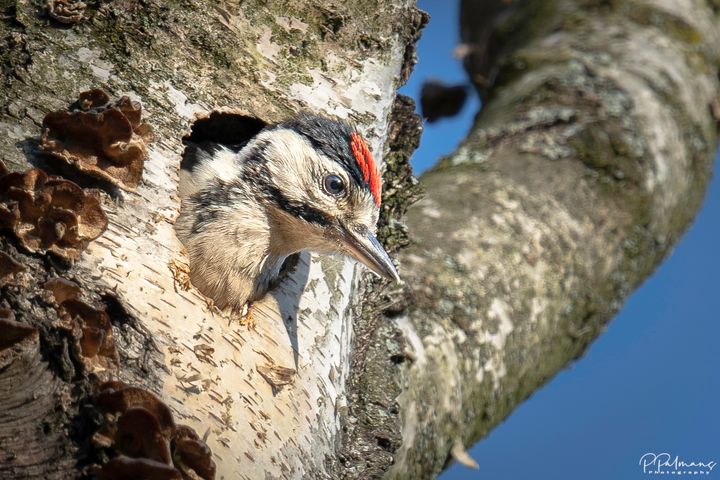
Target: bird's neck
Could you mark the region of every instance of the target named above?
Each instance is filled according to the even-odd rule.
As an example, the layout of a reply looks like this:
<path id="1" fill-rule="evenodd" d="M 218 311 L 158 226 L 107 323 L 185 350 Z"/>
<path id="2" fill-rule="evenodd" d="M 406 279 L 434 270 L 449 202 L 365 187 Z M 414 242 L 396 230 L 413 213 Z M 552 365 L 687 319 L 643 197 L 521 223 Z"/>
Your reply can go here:
<path id="1" fill-rule="evenodd" d="M 274 282 L 278 279 L 281 270 L 288 255 L 278 255 L 270 253 L 268 249 L 268 252 L 260 261 L 257 275 L 254 280 L 252 300 L 260 298 L 272 287 Z"/>
<path id="2" fill-rule="evenodd" d="M 246 277 L 253 282 L 251 289 L 250 300 L 256 300 L 264 296 L 277 280 L 287 258 L 301 250 L 309 242 L 307 234 L 302 241 L 295 237 L 309 232 L 303 232 L 302 223 L 275 209 L 265 209 L 261 215 L 258 211 L 253 217 L 257 222 L 242 221 L 245 226 L 242 233 L 242 238 L 238 238 L 237 246 L 243 250 L 243 254 L 236 257 L 240 262 L 237 268 L 252 273 Z M 242 222 L 232 222 L 238 224 Z"/>
<path id="3" fill-rule="evenodd" d="M 266 292 L 278 278 L 284 264 L 288 257 L 303 250 L 321 251 L 323 246 L 319 230 L 306 222 L 301 221 L 282 211 L 274 208 L 266 210 L 267 228 L 268 235 L 264 237 L 262 249 L 255 283 L 256 293 L 260 296 Z"/>
<path id="4" fill-rule="evenodd" d="M 223 259 L 231 266 L 232 274 L 236 281 L 247 283 L 243 290 L 247 290 L 247 300 L 252 301 L 257 300 L 265 294 L 278 276 L 284 262 L 290 253 L 278 248 L 277 243 L 273 237 L 268 217 L 258 209 L 254 211 L 254 206 L 246 210 L 236 207 L 232 213 L 236 218 L 228 219 L 225 223 L 229 225 L 243 225 L 229 233 L 233 247 Z"/>

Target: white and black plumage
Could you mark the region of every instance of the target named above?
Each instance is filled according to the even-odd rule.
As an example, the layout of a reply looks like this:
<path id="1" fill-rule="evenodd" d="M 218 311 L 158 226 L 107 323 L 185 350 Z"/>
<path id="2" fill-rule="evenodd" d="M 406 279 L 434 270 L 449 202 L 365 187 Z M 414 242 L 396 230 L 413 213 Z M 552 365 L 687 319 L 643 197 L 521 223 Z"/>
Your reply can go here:
<path id="1" fill-rule="evenodd" d="M 378 217 L 381 191 L 380 174 L 364 139 L 346 123 L 310 114 L 301 114 L 296 118 L 264 129 L 237 152 L 218 146 L 209 153 L 198 149 L 192 170 L 181 170 L 180 189 L 182 207 L 175 228 L 188 253 L 191 283 L 221 308 L 229 307 L 238 309 L 264 295 L 289 255 L 305 250 L 322 253 L 344 253 L 356 259 L 381 276 L 397 281 L 399 277 L 391 260 L 373 234 Z"/>

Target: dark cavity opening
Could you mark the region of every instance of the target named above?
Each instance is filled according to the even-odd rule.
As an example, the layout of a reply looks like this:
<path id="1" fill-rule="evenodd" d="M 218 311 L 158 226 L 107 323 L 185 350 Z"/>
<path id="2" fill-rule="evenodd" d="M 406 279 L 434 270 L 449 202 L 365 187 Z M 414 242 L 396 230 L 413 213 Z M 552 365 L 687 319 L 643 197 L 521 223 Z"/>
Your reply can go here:
<path id="1" fill-rule="evenodd" d="M 394 452 L 395 448 L 394 450 L 392 443 L 390 439 L 382 436 L 376 436 L 376 441 L 378 446 L 382 449 L 389 452 Z"/>
<path id="2" fill-rule="evenodd" d="M 213 147 L 223 146 L 235 151 L 239 151 L 268 124 L 262 120 L 252 116 L 234 113 L 217 111 L 212 113 L 207 117 L 198 120 L 192 125 L 191 133 L 183 138 L 183 142 L 186 146 L 180 166 L 185 170 L 192 170 L 197 158 L 197 149 L 212 151 Z"/>

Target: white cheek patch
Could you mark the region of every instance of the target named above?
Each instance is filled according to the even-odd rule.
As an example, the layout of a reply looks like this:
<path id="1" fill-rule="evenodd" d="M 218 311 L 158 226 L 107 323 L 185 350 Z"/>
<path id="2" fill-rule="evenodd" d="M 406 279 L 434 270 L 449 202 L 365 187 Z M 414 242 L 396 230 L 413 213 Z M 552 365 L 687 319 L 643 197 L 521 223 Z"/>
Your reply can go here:
<path id="1" fill-rule="evenodd" d="M 332 209 L 335 201 L 323 191 L 321 181 L 325 173 L 333 173 L 342 177 L 344 182 L 348 183 L 347 175 L 332 161 L 317 152 L 307 140 L 292 130 L 286 129 L 278 129 L 267 133 L 269 142 L 265 153 L 266 157 L 273 160 L 268 162 L 267 166 L 277 185 L 283 185 L 283 192 L 288 199 L 300 202 L 309 200 L 322 209 Z"/>
<path id="2" fill-rule="evenodd" d="M 343 218 L 349 223 L 366 225 L 374 230 L 377 222 L 379 210 L 375 205 L 372 195 L 367 189 L 353 187 L 349 196 L 339 199 L 327 194 L 323 189 L 322 182 L 325 174 L 334 174 L 341 177 L 348 189 L 352 183 L 346 170 L 332 160 L 317 151 L 307 139 L 290 129 L 278 129 L 260 134 L 258 141 L 264 137 L 267 141 L 265 155 L 269 159 L 267 167 L 276 185 L 282 185 L 282 193 L 288 200 L 300 203 L 309 203 L 316 208 L 336 217 Z M 345 218 L 349 213 L 352 218 Z"/>
<path id="3" fill-rule="evenodd" d="M 208 156 L 200 161 L 193 171 L 193 177 L 197 183 L 204 185 L 216 178 L 226 181 L 228 181 L 238 176 L 238 154 L 222 146 L 211 155 L 208 153 L 203 152 L 199 155 Z"/>

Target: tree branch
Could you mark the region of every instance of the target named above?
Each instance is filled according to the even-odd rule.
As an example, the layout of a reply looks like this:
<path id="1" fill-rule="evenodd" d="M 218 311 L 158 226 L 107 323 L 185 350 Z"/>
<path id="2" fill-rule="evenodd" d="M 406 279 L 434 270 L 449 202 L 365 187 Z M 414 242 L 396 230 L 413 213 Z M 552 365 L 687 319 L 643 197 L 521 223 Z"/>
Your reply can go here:
<path id="1" fill-rule="evenodd" d="M 392 478 L 430 478 L 447 464 L 454 444 L 468 445 L 484 436 L 530 394 L 583 352 L 622 305 L 623 299 L 647 277 L 670 250 L 694 216 L 704 195 L 717 142 L 717 124 L 709 106 L 717 101 L 720 27 L 716 10 L 707 1 L 675 1 L 580 2 L 563 0 L 515 2 L 489 20 L 486 14 L 494 2 L 463 1 L 463 40 L 471 53 L 465 62 L 480 91 L 487 93 L 484 107 L 460 148 L 420 178 L 427 195 L 409 211 L 407 222 L 415 242 L 402 256 L 403 275 L 412 293 L 412 306 L 397 320 L 415 360 L 402 371 L 405 386 L 399 399 L 404 439 L 391 472 Z M 480 28 L 492 24 L 492 35 Z"/>

